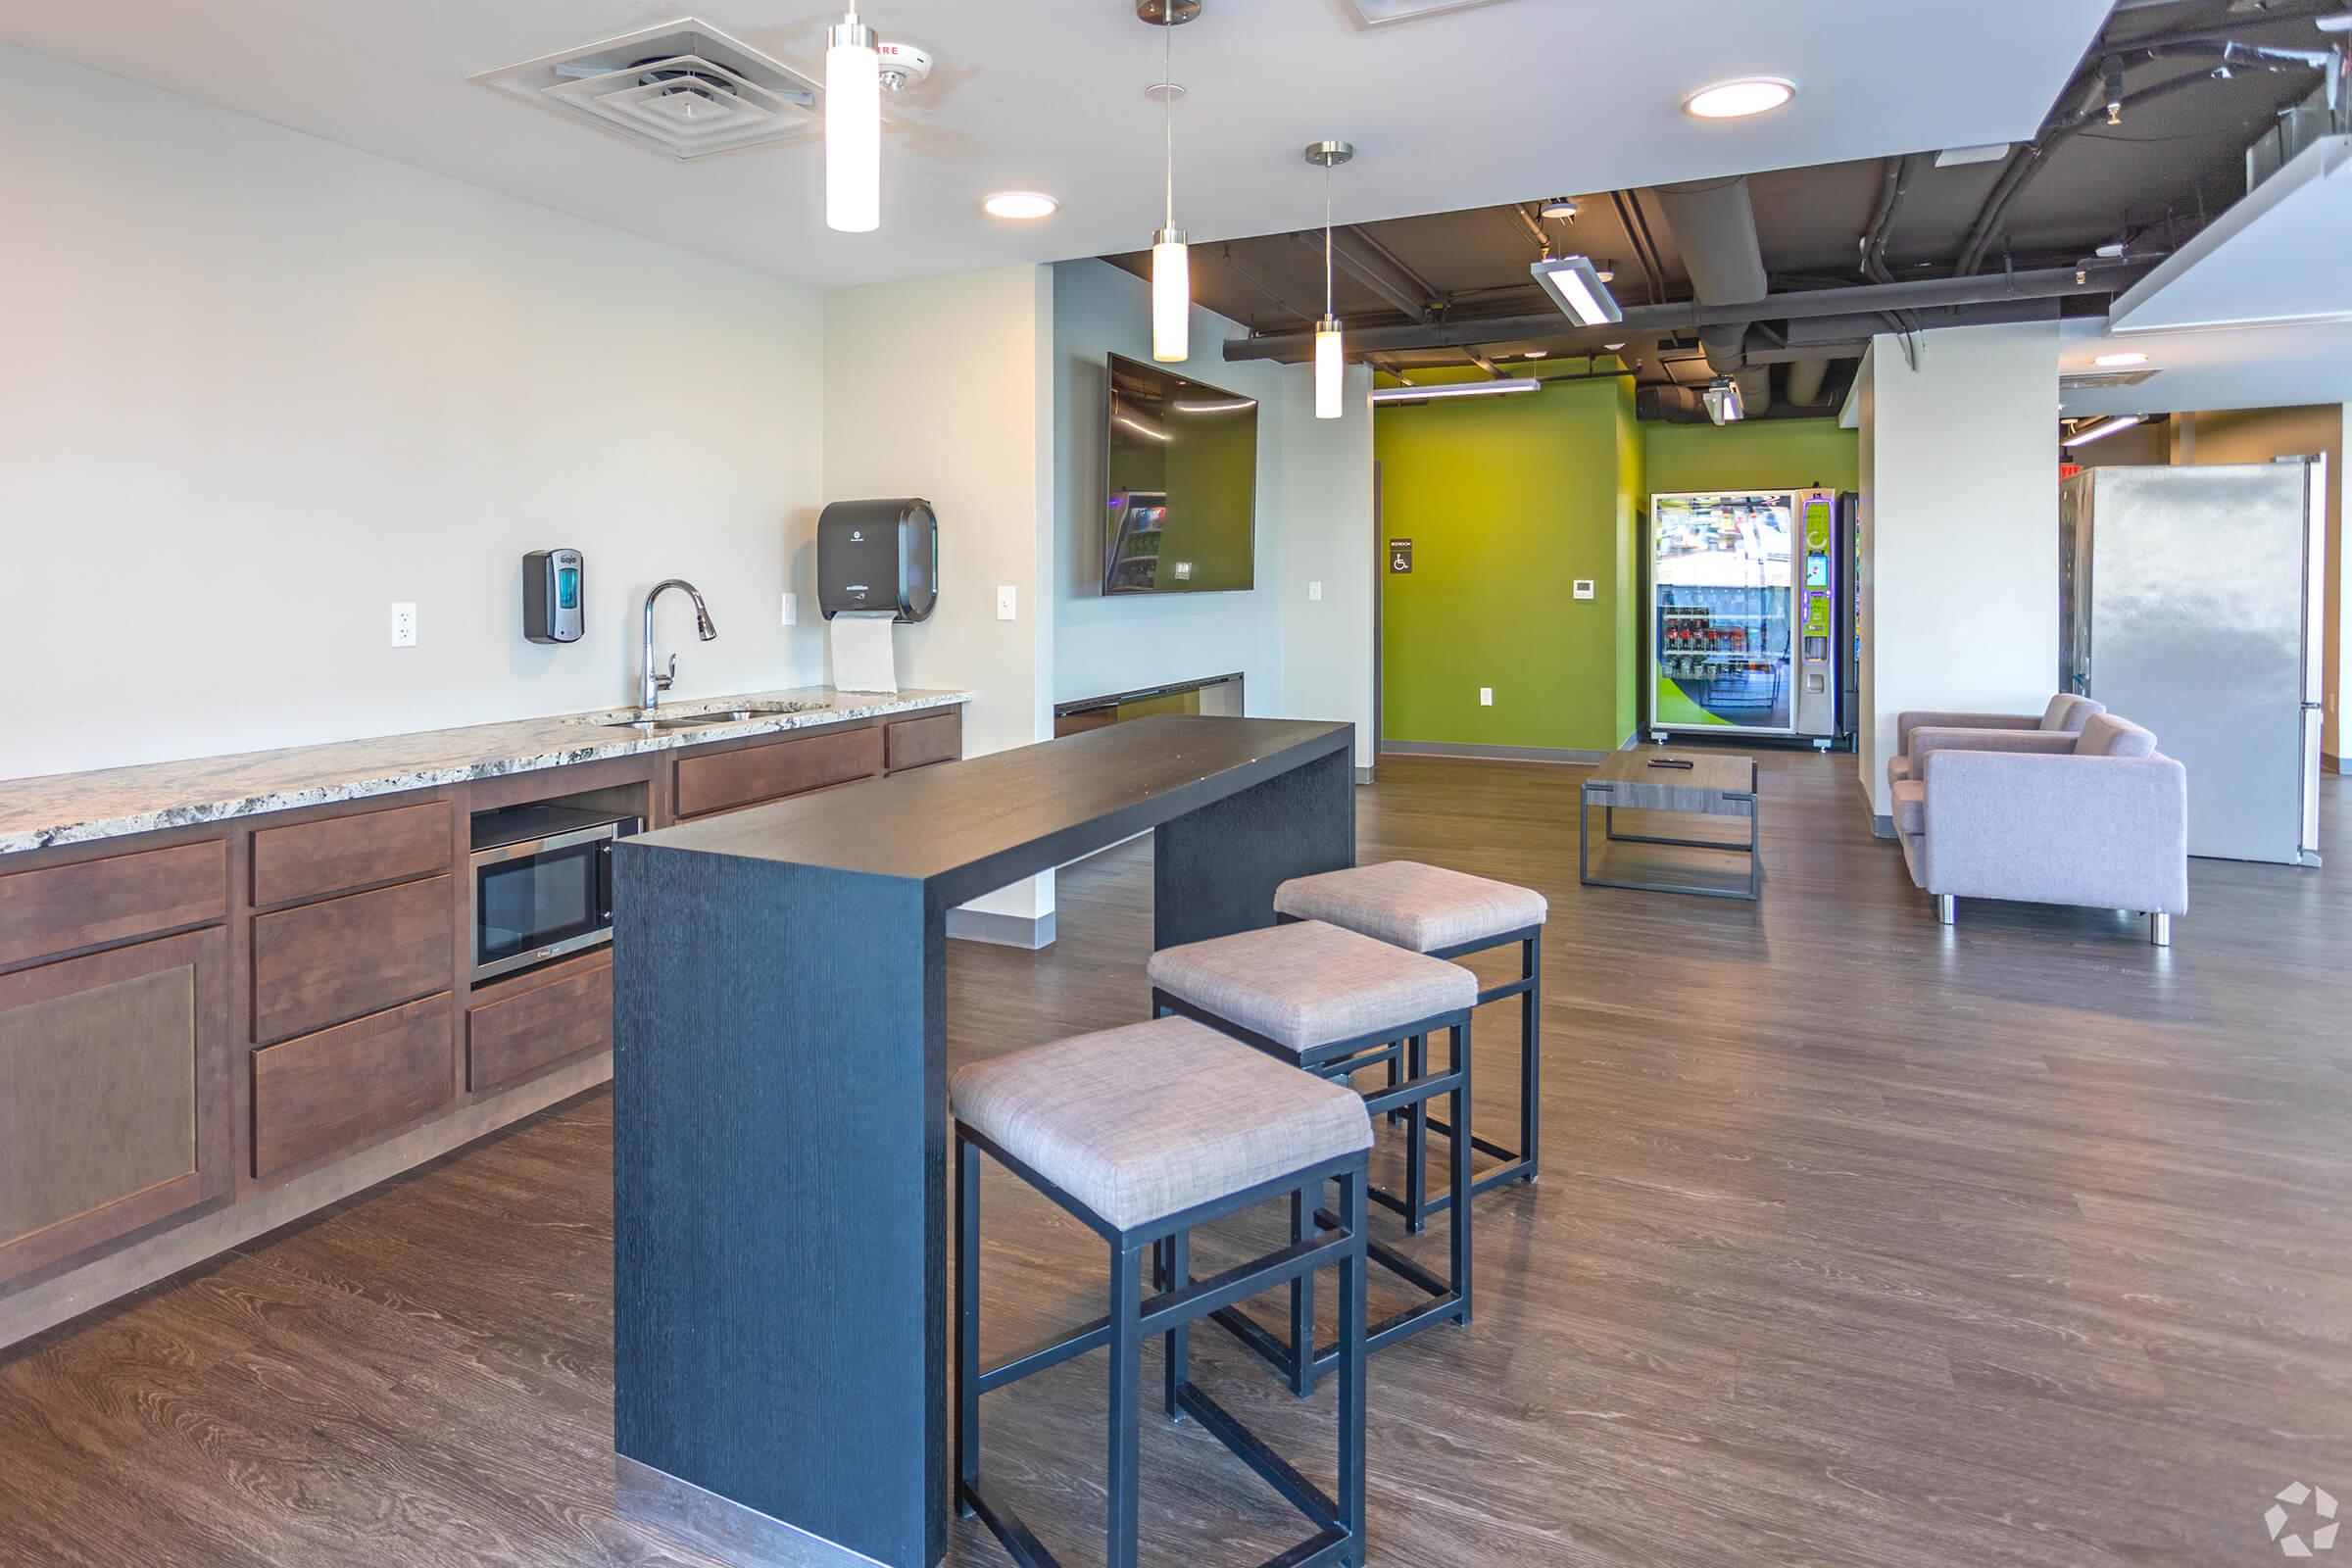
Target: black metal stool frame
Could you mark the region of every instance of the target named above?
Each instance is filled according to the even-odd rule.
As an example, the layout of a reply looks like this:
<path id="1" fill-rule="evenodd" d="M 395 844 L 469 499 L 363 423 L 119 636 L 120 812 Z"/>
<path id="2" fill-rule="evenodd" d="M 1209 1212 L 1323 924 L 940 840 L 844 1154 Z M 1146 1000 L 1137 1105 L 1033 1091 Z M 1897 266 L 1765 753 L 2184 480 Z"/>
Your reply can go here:
<path id="1" fill-rule="evenodd" d="M 1473 1319 L 1470 1143 L 1452 1142 L 1447 1195 L 1423 1204 L 1425 1138 L 1422 1134 L 1429 1101 L 1444 1095 L 1455 1123 L 1467 1122 L 1470 1090 L 1469 1018 L 1467 1007 L 1298 1052 L 1155 987 L 1152 991 L 1153 1016 L 1184 1015 L 1321 1077 L 1345 1083 L 1366 1068 L 1384 1065 L 1405 1076 L 1362 1097 L 1369 1115 L 1400 1110 L 1408 1119 L 1407 1183 L 1410 1205 L 1451 1213 L 1448 1279 L 1441 1279 L 1391 1247 L 1367 1240 L 1367 1259 L 1427 1295 L 1428 1299 L 1366 1328 L 1365 1348 L 1370 1353 L 1446 1320 L 1467 1327 Z M 1311 1269 L 1293 1282 L 1288 1341 L 1276 1337 L 1231 1304 L 1216 1311 L 1213 1319 L 1281 1372 L 1300 1398 L 1340 1364 L 1339 1347 L 1315 1344 L 1314 1279 Z M 1302 1187 L 1293 1196 L 1292 1246 L 1301 1245 L 1318 1226 L 1336 1226 L 1341 1222 L 1314 1202 L 1314 1189 Z M 1428 1071 L 1426 1038 L 1441 1029 L 1450 1035 L 1449 1066 L 1442 1074 Z M 1368 1185 L 1367 1196 L 1409 1214 L 1408 1200 L 1398 1200 Z"/>
<path id="2" fill-rule="evenodd" d="M 1472 1148 L 1502 1163 L 1469 1183 L 1472 1197 L 1513 1180 L 1534 1184 L 1540 1172 L 1541 1072 L 1540 1032 L 1542 925 L 1537 925 L 1432 951 L 1424 956 L 1448 960 L 1516 944 L 1522 951 L 1522 972 L 1517 978 L 1480 991 L 1473 1009 L 1515 996 L 1524 996 L 1520 1025 L 1521 1051 L 1520 1145 L 1516 1151 L 1471 1132 Z M 1425 1194 L 1413 1191 L 1413 1174 L 1426 1169 L 1426 1155 L 1408 1152 L 1408 1195 L 1402 1200 L 1374 1187 L 1371 1200 L 1406 1217 L 1409 1230 L 1418 1234 L 1428 1216 L 1446 1209 L 1449 1199 L 1428 1200 Z M 1427 1116 L 1425 1128 L 1451 1139 L 1452 1123 Z M 1393 1087 L 1401 1080 L 1401 1061 L 1391 1061 L 1389 1082 Z M 1408 1119 L 1402 1110 L 1390 1111 L 1392 1123 Z M 1294 923 L 1298 917 L 1278 914 L 1277 923 Z"/>
<path id="3" fill-rule="evenodd" d="M 1139 1548 L 1140 1346 L 1153 1333 L 1164 1336 L 1163 1406 L 1171 1421 L 1192 1415 L 1316 1528 L 1316 1535 L 1268 1560 L 1262 1568 L 1363 1568 L 1365 1561 L 1366 1152 L 1326 1161 L 1139 1226 L 1119 1230 L 980 1133 L 956 1123 L 956 1499 L 959 1513 L 979 1516 L 1020 1568 L 1060 1568 L 1058 1561 L 980 1475 L 980 1400 L 983 1396 L 1100 1347 L 1110 1350 L 1105 1568 L 1135 1568 Z M 1188 1336 L 1191 1323 L 1329 1265 L 1339 1269 L 1341 1335 L 1334 1364 L 1341 1376 L 1335 1500 L 1273 1450 L 1189 1379 Z M 1108 1313 L 1073 1333 L 987 1369 L 979 1366 L 980 1161 L 984 1152 L 1108 1243 L 1110 1257 Z M 1191 1278 L 1188 1236 L 1193 1227 L 1287 1196 L 1319 1195 L 1326 1181 L 1339 1184 L 1341 1213 L 1315 1235 L 1203 1280 Z M 1157 1295 L 1142 1295 L 1144 1249 L 1151 1247 Z"/>

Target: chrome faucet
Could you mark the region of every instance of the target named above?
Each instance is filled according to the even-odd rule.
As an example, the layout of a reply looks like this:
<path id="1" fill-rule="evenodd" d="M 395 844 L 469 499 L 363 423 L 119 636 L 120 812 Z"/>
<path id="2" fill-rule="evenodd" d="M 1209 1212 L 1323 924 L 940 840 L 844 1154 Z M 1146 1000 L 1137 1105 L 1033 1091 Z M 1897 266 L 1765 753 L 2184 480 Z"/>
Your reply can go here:
<path id="1" fill-rule="evenodd" d="M 699 637 L 706 642 L 715 639 L 717 633 L 702 595 L 690 582 L 676 578 L 661 581 L 647 594 L 643 610 L 643 655 L 639 709 L 648 714 L 657 707 L 660 693 L 668 690 L 674 682 L 677 662 L 674 652 L 669 658 L 666 671 L 657 670 L 654 649 L 654 613 L 656 601 L 666 591 L 674 588 L 684 591 L 693 600 Z"/>

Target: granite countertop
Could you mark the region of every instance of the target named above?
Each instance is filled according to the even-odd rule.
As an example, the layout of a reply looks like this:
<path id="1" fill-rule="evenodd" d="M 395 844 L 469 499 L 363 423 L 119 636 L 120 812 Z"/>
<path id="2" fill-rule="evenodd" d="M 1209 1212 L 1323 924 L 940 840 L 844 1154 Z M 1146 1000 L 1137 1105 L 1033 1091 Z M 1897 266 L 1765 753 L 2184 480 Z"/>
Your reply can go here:
<path id="1" fill-rule="evenodd" d="M 164 829 L 857 719 L 967 703 L 969 692 L 939 690 L 864 693 L 811 687 L 664 703 L 664 714 L 721 710 L 753 704 L 814 704 L 811 708 L 657 733 L 634 727 L 601 727 L 601 722 L 624 719 L 630 710 L 611 710 L 0 782 L 0 855 Z"/>

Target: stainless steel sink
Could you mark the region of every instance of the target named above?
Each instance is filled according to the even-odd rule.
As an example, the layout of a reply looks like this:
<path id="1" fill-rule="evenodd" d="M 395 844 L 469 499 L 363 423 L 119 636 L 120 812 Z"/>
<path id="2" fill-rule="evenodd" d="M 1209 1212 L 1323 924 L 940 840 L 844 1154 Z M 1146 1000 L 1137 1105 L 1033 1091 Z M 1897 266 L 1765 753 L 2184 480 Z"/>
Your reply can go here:
<path id="1" fill-rule="evenodd" d="M 665 733 L 683 729 L 750 721 L 770 716 L 817 710 L 827 706 L 820 702 L 807 701 L 799 702 L 757 702 L 713 710 L 638 710 L 615 716 L 600 716 L 574 721 L 599 727 L 631 728 L 650 733 Z"/>

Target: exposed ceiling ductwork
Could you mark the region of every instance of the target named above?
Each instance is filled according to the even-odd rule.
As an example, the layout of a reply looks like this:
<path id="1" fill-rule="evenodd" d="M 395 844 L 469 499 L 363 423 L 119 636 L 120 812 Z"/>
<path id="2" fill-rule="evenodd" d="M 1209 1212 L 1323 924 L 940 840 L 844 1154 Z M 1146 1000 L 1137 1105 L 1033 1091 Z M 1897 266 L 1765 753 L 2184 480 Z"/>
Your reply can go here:
<path id="1" fill-rule="evenodd" d="M 1696 300 L 1706 306 L 1747 305 L 1763 298 L 1769 291 L 1747 178 L 1741 175 L 1658 186 L 1655 194 L 1681 255 Z M 1743 320 L 1701 327 L 1698 336 L 1711 368 L 1720 375 L 1734 375 L 1747 366 L 1744 351 L 1749 322 Z M 1743 400 L 1759 413 L 1770 401 L 1769 376 L 1750 376 L 1740 383 Z"/>

